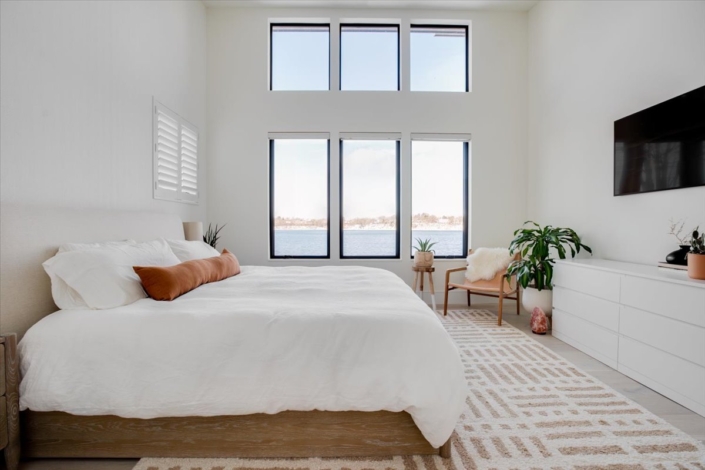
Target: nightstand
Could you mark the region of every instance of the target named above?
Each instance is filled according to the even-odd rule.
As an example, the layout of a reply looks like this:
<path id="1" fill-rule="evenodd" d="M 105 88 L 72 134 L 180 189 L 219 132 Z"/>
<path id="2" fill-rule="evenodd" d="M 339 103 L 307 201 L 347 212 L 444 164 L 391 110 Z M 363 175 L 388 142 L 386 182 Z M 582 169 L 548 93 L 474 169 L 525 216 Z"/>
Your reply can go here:
<path id="1" fill-rule="evenodd" d="M 8 470 L 17 470 L 19 465 L 20 450 L 19 429 L 19 367 L 17 355 L 17 340 L 15 334 L 0 335 L 0 448 L 3 452 L 6 465 Z"/>

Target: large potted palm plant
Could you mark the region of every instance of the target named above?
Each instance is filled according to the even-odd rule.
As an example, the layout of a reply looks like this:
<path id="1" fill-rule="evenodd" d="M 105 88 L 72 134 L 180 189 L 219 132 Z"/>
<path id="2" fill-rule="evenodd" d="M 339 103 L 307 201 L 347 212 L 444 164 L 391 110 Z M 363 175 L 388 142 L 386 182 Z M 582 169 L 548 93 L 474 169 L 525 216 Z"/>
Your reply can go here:
<path id="1" fill-rule="evenodd" d="M 592 254 L 591 248 L 583 244 L 575 231 L 569 228 L 559 228 L 548 225 L 543 227 L 532 221 L 526 221 L 522 227 L 514 232 L 514 238 L 509 247 L 511 253 L 521 253 L 521 259 L 512 262 L 507 269 L 507 276 L 517 275 L 517 281 L 523 289 L 522 304 L 525 309 L 531 312 L 536 307 L 540 307 L 546 314 L 550 314 L 552 310 L 552 289 L 553 267 L 555 259 L 551 257 L 551 251 L 557 254 L 560 259 L 565 259 L 569 251 L 572 258 L 583 249 Z"/>

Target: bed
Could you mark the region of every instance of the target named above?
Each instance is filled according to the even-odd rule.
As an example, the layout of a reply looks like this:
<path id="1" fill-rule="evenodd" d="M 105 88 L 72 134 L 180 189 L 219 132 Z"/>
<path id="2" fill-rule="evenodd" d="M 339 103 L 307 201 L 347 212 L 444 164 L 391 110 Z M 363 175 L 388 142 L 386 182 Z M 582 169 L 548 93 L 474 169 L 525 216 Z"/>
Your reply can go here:
<path id="1" fill-rule="evenodd" d="M 359 267 L 244 267 L 239 276 L 200 287 L 170 303 L 144 299 L 123 307 L 101 311 L 73 310 L 33 316 L 31 308 L 38 300 L 25 299 L 17 290 L 9 309 L 5 297 L 18 279 L 8 283 L 2 275 L 2 328 L 24 334 L 19 346 L 22 377 L 20 392 L 23 456 L 37 457 L 230 457 L 365 456 L 399 454 L 450 454 L 449 437 L 465 402 L 466 386 L 457 350 L 433 312 L 396 276 L 384 270 Z M 3 207 L 3 252 L 28 223 L 41 224 L 60 219 L 60 228 L 51 235 L 34 235 L 35 260 L 49 257 L 60 242 L 130 238 L 146 240 L 156 236 L 183 238 L 180 221 L 175 216 L 138 213 L 54 210 Z M 28 266 L 30 256 L 12 256 L 9 263 L 3 258 L 3 271 L 24 264 L 20 281 L 48 291 L 48 282 Z M 107 225 L 77 239 L 81 228 L 99 225 L 102 219 Z M 16 235 L 7 230 L 7 217 L 17 220 Z"/>

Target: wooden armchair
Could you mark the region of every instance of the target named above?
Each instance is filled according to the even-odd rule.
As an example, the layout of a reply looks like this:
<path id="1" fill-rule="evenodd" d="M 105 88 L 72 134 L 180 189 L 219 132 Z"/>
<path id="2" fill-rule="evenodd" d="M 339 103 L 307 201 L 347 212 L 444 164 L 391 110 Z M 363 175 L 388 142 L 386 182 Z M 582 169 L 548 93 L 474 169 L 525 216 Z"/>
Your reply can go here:
<path id="1" fill-rule="evenodd" d="M 498 315 L 498 325 L 502 325 L 503 299 L 511 299 L 516 300 L 516 314 L 520 315 L 520 289 L 517 283 L 516 276 L 512 276 L 508 281 L 505 277 L 507 272 L 506 269 L 497 272 L 492 280 L 482 280 L 470 282 L 465 276 L 462 283 L 456 283 L 450 282 L 450 274 L 454 272 L 466 271 L 466 267 L 450 269 L 446 271 L 445 282 L 444 309 L 444 316 L 447 315 L 448 296 L 449 290 L 461 289 L 466 290 L 468 306 L 471 306 L 471 294 L 484 296 L 495 297 L 499 298 Z M 519 260 L 521 255 L 517 253 L 514 259 Z M 472 254 L 474 250 L 470 249 L 468 254 Z"/>

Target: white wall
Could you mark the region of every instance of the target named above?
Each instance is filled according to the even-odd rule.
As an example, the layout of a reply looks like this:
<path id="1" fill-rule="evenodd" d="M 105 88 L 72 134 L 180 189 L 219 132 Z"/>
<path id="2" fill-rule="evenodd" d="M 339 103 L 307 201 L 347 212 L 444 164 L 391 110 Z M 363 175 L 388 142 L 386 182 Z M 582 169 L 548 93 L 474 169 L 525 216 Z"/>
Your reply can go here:
<path id="1" fill-rule="evenodd" d="M 698 87 L 705 85 L 705 1 L 593 1 L 573 2 L 543 1 L 529 12 L 529 217 L 541 223 L 572 227 L 594 248 L 596 257 L 651 264 L 664 259 L 666 254 L 677 248 L 675 239 L 667 234 L 669 218 L 688 218 L 688 225 L 705 226 L 705 187 L 691 188 L 636 195 L 612 197 L 613 121 Z"/>
<path id="2" fill-rule="evenodd" d="M 338 132 L 386 131 L 402 133 L 402 181 L 409 181 L 409 149 L 407 144 L 410 132 L 472 133 L 471 240 L 473 246 L 506 246 L 511 239 L 512 232 L 526 217 L 527 77 L 527 14 L 516 12 L 458 12 L 359 10 L 309 10 L 214 8 L 208 10 L 208 76 L 209 222 L 229 223 L 222 233 L 223 246 L 233 250 L 244 264 L 272 265 L 293 264 L 363 264 L 389 269 L 411 282 L 411 259 L 367 261 L 338 259 L 339 202 L 338 197 Z M 338 41 L 336 25 L 340 18 L 389 18 L 402 20 L 402 44 L 407 41 L 409 20 L 441 18 L 472 22 L 472 93 L 352 92 L 273 92 L 268 90 L 268 18 L 330 18 L 333 58 L 337 57 Z M 271 131 L 327 131 L 331 133 L 332 186 L 331 191 L 331 260 L 316 261 L 268 260 L 268 160 L 267 133 Z M 410 253 L 410 205 L 408 187 L 402 187 L 402 254 Z M 457 261 L 437 261 L 436 286 L 440 290 L 445 269 L 463 264 Z M 408 83 L 408 61 L 402 52 L 402 83 Z M 337 82 L 336 60 L 332 60 L 333 83 Z"/>
<path id="3" fill-rule="evenodd" d="M 115 1 L 1 1 L 0 6 L 0 134 L 0 196 L 4 202 L 80 207 L 139 209 L 179 213 L 183 219 L 204 219 L 206 212 L 205 182 L 206 84 L 206 12 L 202 2 L 162 1 L 145 2 Z M 198 206 L 154 200 L 152 196 L 152 95 L 197 126 L 201 135 L 201 200 Z"/>

